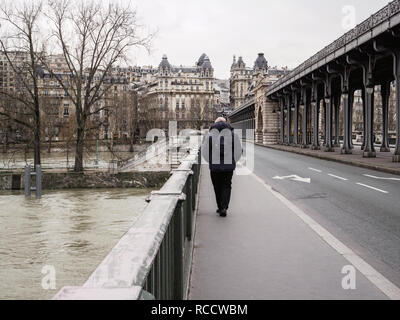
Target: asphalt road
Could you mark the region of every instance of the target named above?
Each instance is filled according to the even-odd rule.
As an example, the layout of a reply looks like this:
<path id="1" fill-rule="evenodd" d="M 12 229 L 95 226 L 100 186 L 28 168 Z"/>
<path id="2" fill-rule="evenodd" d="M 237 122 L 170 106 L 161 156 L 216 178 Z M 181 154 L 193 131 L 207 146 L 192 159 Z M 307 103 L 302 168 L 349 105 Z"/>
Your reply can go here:
<path id="1" fill-rule="evenodd" d="M 338 163 L 270 149 L 254 145 L 254 173 L 268 184 L 302 209 L 335 236 L 396 285 L 400 287 L 400 176 L 392 175 Z M 292 180 L 294 179 L 281 177 L 296 175 L 302 178 L 310 178 L 310 183 Z"/>

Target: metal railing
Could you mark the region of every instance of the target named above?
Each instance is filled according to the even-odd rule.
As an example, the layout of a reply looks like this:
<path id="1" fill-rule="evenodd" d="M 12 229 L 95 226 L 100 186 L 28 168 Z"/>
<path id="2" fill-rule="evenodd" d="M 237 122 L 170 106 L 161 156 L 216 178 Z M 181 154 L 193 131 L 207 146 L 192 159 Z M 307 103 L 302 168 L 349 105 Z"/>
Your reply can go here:
<path id="1" fill-rule="evenodd" d="M 103 299 L 107 300 L 118 299 L 135 300 L 139 299 L 180 300 L 187 298 L 193 244 L 194 222 L 201 161 L 199 148 L 194 148 L 190 153 L 181 163 L 178 169 L 172 171 L 171 177 L 161 189 L 152 193 L 148 199 L 149 203 L 138 219 L 92 274 L 82 287 L 63 287 L 53 299 L 60 300 Z"/>

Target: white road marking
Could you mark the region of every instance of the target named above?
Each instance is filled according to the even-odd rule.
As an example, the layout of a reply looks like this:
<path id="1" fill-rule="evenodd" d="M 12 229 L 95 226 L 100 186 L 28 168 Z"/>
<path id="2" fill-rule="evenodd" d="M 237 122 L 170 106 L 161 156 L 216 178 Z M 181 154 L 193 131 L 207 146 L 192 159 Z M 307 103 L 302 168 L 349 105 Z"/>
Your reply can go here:
<path id="1" fill-rule="evenodd" d="M 283 203 L 315 232 L 327 243 L 355 267 L 372 283 L 391 300 L 400 300 L 400 289 L 386 278 L 339 240 L 294 204 L 291 202 L 281 194 L 275 191 L 260 178 L 253 173 L 252 174 L 255 178 L 264 185 L 264 187 Z"/>
<path id="2" fill-rule="evenodd" d="M 278 180 L 282 180 L 289 179 L 293 181 L 295 181 L 307 183 L 311 184 L 311 179 L 309 178 L 303 178 L 297 175 L 291 175 L 289 176 L 277 176 L 273 177 L 273 179 Z"/>
<path id="3" fill-rule="evenodd" d="M 339 179 L 344 181 L 348 181 L 348 179 L 338 176 L 331 174 L 327 174 L 330 176 L 334 178 Z"/>
<path id="4" fill-rule="evenodd" d="M 365 184 L 359 183 L 356 184 L 362 186 L 363 186 L 370 189 L 383 193 L 387 194 L 390 193 L 384 190 L 379 189 Z"/>
<path id="5" fill-rule="evenodd" d="M 316 172 L 322 173 L 322 171 L 320 170 L 309 167 L 308 169 Z"/>
<path id="6" fill-rule="evenodd" d="M 374 175 L 363 174 L 364 176 L 376 179 L 385 180 L 387 180 L 400 181 L 400 178 L 388 178 L 382 177 L 372 176 Z"/>

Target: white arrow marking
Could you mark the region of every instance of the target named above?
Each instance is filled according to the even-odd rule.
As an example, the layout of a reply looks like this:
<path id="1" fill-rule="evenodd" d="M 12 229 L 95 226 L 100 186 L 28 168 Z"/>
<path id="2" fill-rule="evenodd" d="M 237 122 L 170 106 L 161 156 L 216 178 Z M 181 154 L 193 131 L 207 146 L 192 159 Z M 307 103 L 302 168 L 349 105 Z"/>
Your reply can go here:
<path id="1" fill-rule="evenodd" d="M 364 176 L 376 179 L 385 180 L 387 180 L 400 181 L 400 178 L 393 178 L 377 177 L 372 175 L 364 174 Z"/>
<path id="2" fill-rule="evenodd" d="M 307 183 L 311 184 L 311 178 L 303 178 L 297 175 L 289 175 L 291 176 L 287 176 L 279 177 L 281 176 L 276 176 L 272 179 L 280 180 L 291 179 L 289 180 L 295 181 Z"/>

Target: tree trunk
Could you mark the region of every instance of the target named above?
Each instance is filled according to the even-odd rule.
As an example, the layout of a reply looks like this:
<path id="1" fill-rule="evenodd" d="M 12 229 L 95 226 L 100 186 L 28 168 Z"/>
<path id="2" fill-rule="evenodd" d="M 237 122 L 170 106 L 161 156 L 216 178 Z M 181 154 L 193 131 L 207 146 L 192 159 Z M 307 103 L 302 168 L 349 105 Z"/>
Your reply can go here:
<path id="1" fill-rule="evenodd" d="M 76 145 L 75 160 L 74 171 L 77 172 L 82 172 L 84 171 L 83 164 L 83 157 L 84 137 L 85 131 L 83 127 L 79 127 L 77 130 L 77 138 Z"/>
<path id="2" fill-rule="evenodd" d="M 35 170 L 37 165 L 41 165 L 41 161 L 40 146 L 40 132 L 39 130 L 35 130 L 34 135 L 34 169 L 35 167 Z"/>

